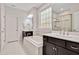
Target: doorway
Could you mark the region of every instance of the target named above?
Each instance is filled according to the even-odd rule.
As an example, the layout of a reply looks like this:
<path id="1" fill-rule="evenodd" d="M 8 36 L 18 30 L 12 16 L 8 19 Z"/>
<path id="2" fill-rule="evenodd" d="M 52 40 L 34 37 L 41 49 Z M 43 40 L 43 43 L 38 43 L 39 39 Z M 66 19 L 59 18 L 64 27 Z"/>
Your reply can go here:
<path id="1" fill-rule="evenodd" d="M 9 14 L 7 12 L 6 17 L 6 21 L 7 19 L 6 24 L 6 42 L 10 43 L 8 42 L 14 42 L 18 40 L 17 33 L 18 35 L 18 30 L 17 25 L 18 27 L 17 22 L 17 17 L 15 15 Z"/>

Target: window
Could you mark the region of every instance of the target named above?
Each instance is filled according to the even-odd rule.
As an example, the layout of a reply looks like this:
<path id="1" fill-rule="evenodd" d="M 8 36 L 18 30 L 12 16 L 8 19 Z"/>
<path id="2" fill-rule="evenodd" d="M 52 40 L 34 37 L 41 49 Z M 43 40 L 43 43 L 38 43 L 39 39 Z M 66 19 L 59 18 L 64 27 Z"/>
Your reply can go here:
<path id="1" fill-rule="evenodd" d="M 24 20 L 24 29 L 27 30 L 31 30 L 32 28 L 33 23 L 32 25 L 32 23 L 33 15 L 28 15 Z"/>
<path id="2" fill-rule="evenodd" d="M 41 28 L 51 28 L 52 26 L 52 21 L 51 23 L 52 15 L 52 8 L 50 7 L 46 9 L 42 11 L 41 11 L 40 15 L 41 19 Z"/>

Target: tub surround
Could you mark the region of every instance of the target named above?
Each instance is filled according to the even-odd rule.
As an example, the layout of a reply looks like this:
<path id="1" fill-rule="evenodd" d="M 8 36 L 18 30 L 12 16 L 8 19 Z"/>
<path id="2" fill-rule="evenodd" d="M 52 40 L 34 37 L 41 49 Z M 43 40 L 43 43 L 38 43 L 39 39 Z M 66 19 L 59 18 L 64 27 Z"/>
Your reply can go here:
<path id="1" fill-rule="evenodd" d="M 24 38 L 25 42 L 26 40 L 30 42 L 35 46 L 38 47 L 42 47 L 43 45 L 43 39 L 42 41 L 43 38 L 39 36 L 32 36 L 28 37 L 26 37 Z"/>
<path id="2" fill-rule="evenodd" d="M 39 36 L 32 36 L 28 37 L 24 37 L 23 45 L 25 52 L 29 55 L 42 55 L 42 51 L 43 43 L 43 38 Z"/>

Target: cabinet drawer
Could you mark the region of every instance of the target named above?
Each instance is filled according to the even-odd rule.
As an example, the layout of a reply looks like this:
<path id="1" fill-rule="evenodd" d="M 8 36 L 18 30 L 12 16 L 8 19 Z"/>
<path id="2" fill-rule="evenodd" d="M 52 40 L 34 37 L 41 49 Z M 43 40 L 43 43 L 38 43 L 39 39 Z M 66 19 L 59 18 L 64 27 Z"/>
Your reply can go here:
<path id="1" fill-rule="evenodd" d="M 58 55 L 79 55 L 75 52 L 73 52 L 64 48 L 56 46 L 57 52 L 58 50 Z"/>
<path id="2" fill-rule="evenodd" d="M 79 43 L 70 42 L 66 42 L 66 48 L 67 48 L 78 53 L 79 53 Z"/>
<path id="3" fill-rule="evenodd" d="M 48 42 L 53 43 L 59 46 L 65 47 L 65 41 L 63 40 L 51 37 L 49 37 L 48 40 Z"/>

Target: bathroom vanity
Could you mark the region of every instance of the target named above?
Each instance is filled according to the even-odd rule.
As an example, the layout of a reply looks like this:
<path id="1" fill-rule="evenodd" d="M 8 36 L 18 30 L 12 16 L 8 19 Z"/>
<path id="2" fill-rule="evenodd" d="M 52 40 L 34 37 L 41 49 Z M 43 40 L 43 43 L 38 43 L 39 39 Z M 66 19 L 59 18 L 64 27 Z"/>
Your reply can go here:
<path id="1" fill-rule="evenodd" d="M 69 36 L 65 35 L 67 36 L 63 35 L 59 35 L 50 33 L 48 34 L 43 35 L 43 55 L 79 55 L 79 37 L 77 36 L 70 36 L 72 35 Z"/>

